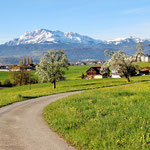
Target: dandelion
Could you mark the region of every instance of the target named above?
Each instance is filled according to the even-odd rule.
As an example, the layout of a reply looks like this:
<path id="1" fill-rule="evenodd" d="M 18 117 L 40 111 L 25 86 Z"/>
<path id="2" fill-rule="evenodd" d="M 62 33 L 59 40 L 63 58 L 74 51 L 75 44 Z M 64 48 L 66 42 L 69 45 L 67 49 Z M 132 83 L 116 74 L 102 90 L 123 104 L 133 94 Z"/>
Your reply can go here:
<path id="1" fill-rule="evenodd" d="M 98 110 L 98 113 L 101 113 L 102 111 L 103 110 Z"/>
<path id="2" fill-rule="evenodd" d="M 118 138 L 117 142 L 118 144 L 120 140 Z"/>
<path id="3" fill-rule="evenodd" d="M 93 100 L 88 100 L 89 103 L 93 102 L 91 101 Z"/>
<path id="4" fill-rule="evenodd" d="M 121 124 L 122 123 L 117 124 L 120 126 Z"/>

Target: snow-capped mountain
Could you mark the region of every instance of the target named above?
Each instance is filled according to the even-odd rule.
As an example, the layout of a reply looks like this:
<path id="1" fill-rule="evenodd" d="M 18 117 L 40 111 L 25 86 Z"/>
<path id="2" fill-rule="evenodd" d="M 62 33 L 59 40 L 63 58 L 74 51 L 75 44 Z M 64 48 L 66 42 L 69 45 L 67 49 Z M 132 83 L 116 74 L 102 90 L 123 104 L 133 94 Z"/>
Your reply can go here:
<path id="1" fill-rule="evenodd" d="M 42 55 L 48 50 L 52 49 L 54 50 L 59 49 L 63 49 L 67 55 L 69 61 L 79 61 L 85 59 L 107 59 L 107 57 L 104 53 L 104 50 L 108 49 L 109 50 L 122 50 L 127 54 L 134 54 L 137 50 L 137 46 L 139 42 L 143 42 L 142 43 L 144 47 L 144 53 L 146 54 L 150 54 L 150 40 L 148 39 L 142 39 L 134 37 L 120 38 L 116 38 L 118 39 L 104 41 L 95 39 L 87 36 L 79 35 L 81 34 L 71 32 L 67 33 L 62 32 L 57 30 L 58 31 L 53 31 L 44 29 L 40 29 L 32 32 L 27 32 L 19 37 L 19 38 L 12 40 L 4 44 L 0 45 L 0 63 L 3 64 L 15 63 L 24 56 L 33 56 L 34 59 L 39 60 Z"/>
<path id="2" fill-rule="evenodd" d="M 108 40 L 104 43 L 108 44 L 112 44 L 116 45 L 121 44 L 136 43 L 142 42 L 145 40 L 142 40 L 142 39 L 131 36 L 130 37 L 124 38 L 119 38 L 111 40 Z"/>
<path id="3" fill-rule="evenodd" d="M 98 45 L 102 44 L 111 45 L 116 45 L 132 43 L 137 43 L 146 41 L 150 41 L 150 40 L 142 40 L 142 39 L 131 36 L 126 38 L 119 38 L 111 40 L 104 41 L 100 40 L 97 40 L 88 36 L 81 35 L 77 33 L 70 32 L 68 33 L 57 30 L 58 31 L 54 31 L 43 29 L 38 29 L 36 30 L 31 32 L 27 32 L 19 37 L 19 38 L 12 40 L 4 44 L 10 46 L 16 45 L 29 44 L 75 44 L 92 45 Z"/>
<path id="4" fill-rule="evenodd" d="M 27 32 L 19 37 L 19 38 L 13 40 L 6 43 L 5 44 L 10 46 L 14 45 L 29 44 L 49 44 L 66 43 L 64 44 L 71 43 L 75 43 L 88 45 L 91 44 L 97 44 L 102 42 L 100 40 L 96 40 L 87 36 L 79 35 L 81 34 L 71 32 L 67 33 L 62 32 L 57 30 L 58 31 L 54 31 L 43 29 L 39 29 L 32 32 Z"/>

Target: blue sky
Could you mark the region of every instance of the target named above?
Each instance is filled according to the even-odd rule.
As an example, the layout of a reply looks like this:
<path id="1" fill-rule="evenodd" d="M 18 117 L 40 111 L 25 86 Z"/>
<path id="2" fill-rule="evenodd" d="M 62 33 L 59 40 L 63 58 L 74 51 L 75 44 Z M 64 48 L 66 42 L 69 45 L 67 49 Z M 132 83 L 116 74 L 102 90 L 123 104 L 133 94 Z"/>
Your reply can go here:
<path id="1" fill-rule="evenodd" d="M 34 31 L 32 30 L 43 28 L 51 30 L 60 30 L 66 32 L 76 32 L 81 34 L 90 36 L 94 38 L 103 40 L 107 40 L 115 38 L 122 37 L 134 36 L 142 38 L 150 38 L 150 0 L 2 0 L 0 6 L 0 14 L 1 18 L 0 29 L 0 43 L 3 43 L 12 39 L 18 37 L 22 34 L 27 31 Z"/>

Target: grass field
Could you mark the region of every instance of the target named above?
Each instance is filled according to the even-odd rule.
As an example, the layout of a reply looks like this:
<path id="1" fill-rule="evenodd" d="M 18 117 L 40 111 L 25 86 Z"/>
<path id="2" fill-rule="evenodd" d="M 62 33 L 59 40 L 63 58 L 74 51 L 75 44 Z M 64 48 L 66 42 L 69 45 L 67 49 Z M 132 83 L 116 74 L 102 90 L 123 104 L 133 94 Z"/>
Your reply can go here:
<path id="1" fill-rule="evenodd" d="M 69 80 L 57 82 L 57 88 L 55 89 L 52 88 L 52 84 L 48 83 L 40 84 L 35 84 L 31 85 L 31 90 L 29 89 L 29 85 L 21 86 L 0 90 L 0 107 L 11 103 L 24 100 L 38 97 L 48 95 L 65 92 L 80 90 L 91 89 L 103 87 L 106 87 L 116 85 L 126 84 L 126 82 L 125 78 L 117 79 L 106 78 L 104 79 L 96 79 L 86 80 L 88 79 L 81 80 L 83 79 L 75 80 Z M 149 76 L 132 77 L 131 80 L 133 82 L 145 81 L 150 80 L 150 76 L 148 75 Z"/>
<path id="2" fill-rule="evenodd" d="M 5 71 L 0 71 L 0 82 L 3 83 L 5 81 L 3 80 L 9 79 L 9 73 Z"/>
<path id="3" fill-rule="evenodd" d="M 144 67 L 150 67 L 150 62 L 135 62 L 134 64 L 139 66 L 139 70 L 140 69 Z"/>
<path id="4" fill-rule="evenodd" d="M 65 72 L 65 76 L 66 80 L 72 80 L 81 79 L 81 75 L 82 73 L 86 74 L 86 71 L 93 65 L 88 65 L 86 66 L 69 66 L 69 69 L 68 70 L 64 70 Z M 9 73 L 10 72 L 5 72 L 1 71 L 0 74 L 0 82 L 2 82 L 3 84 L 4 80 L 5 80 L 10 78 Z M 136 62 L 138 63 L 134 63 L 134 64 L 139 66 L 140 69 L 144 67 L 150 67 L 150 63 L 148 62 Z M 32 76 L 34 76 L 35 71 L 32 71 Z"/>
<path id="5" fill-rule="evenodd" d="M 67 140 L 71 144 L 79 149 L 97 150 L 110 149 L 118 150 L 123 149 L 127 149 L 129 150 L 134 149 L 138 150 L 150 148 L 150 86 L 150 82 L 144 82 L 140 83 L 131 85 L 127 85 L 116 87 L 110 87 L 87 91 L 81 94 L 76 95 L 68 97 L 53 103 L 46 107 L 43 113 L 45 119 L 53 130 L 57 132 Z"/>
<path id="6" fill-rule="evenodd" d="M 67 80 L 72 80 L 81 79 L 81 77 L 82 73 L 86 74 L 86 71 L 91 67 L 93 66 L 91 65 L 87 65 L 85 66 L 69 66 L 69 69 L 67 70 L 65 70 L 66 75 L 65 76 Z"/>
<path id="7" fill-rule="evenodd" d="M 124 78 L 120 79 L 100 79 L 84 80 L 80 79 L 81 74 L 86 72 L 86 70 L 91 66 L 71 66 L 70 65 L 69 70 L 66 71 L 66 81 L 63 81 L 57 82 L 57 88 L 55 89 L 53 89 L 51 84 L 49 83 L 39 84 L 35 84 L 31 85 L 31 90 L 29 89 L 29 85 L 18 87 L 11 88 L 0 90 L 0 107 L 14 102 L 32 98 L 37 97 L 53 94 L 59 93 L 72 91 L 79 90 L 91 89 L 96 88 L 109 86 L 116 85 L 125 84 L 126 82 L 126 80 Z M 136 82 L 150 80 L 149 76 L 143 76 L 141 77 L 133 77 L 131 78 L 132 82 Z M 8 72 L 0 72 L 1 78 L 3 80 L 9 77 Z M 36 73 L 33 70 L 32 74 Z"/>
<path id="8" fill-rule="evenodd" d="M 84 73 L 85 74 L 87 70 L 87 69 L 91 67 L 91 65 L 86 65 L 88 66 L 69 66 L 69 69 L 68 70 L 64 70 L 65 72 L 65 76 L 66 80 L 72 80 L 81 79 L 81 74 Z M 9 72 L 0 71 L 0 82 L 2 82 L 3 84 L 4 80 L 9 79 L 10 79 Z M 32 76 L 34 76 L 35 72 L 36 71 L 31 71 Z"/>
<path id="9" fill-rule="evenodd" d="M 5 80 L 9 79 L 12 83 L 12 78 L 11 80 L 9 72 L 5 71 L 0 71 L 0 82 L 3 84 Z M 37 76 L 35 74 L 35 71 L 31 71 L 31 75 L 32 77 Z M 37 77 L 35 77 L 35 78 L 36 78 Z"/>

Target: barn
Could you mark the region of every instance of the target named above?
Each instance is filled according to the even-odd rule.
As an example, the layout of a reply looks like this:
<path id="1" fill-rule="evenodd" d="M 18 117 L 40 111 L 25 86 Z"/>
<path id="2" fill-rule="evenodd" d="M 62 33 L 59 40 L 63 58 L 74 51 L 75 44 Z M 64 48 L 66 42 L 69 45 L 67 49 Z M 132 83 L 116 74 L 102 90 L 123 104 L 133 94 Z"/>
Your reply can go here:
<path id="1" fill-rule="evenodd" d="M 91 78 L 100 79 L 104 77 L 100 74 L 100 72 L 101 66 L 96 66 L 98 67 L 92 67 L 90 68 L 86 71 L 86 75 L 88 79 L 93 79 Z"/>

